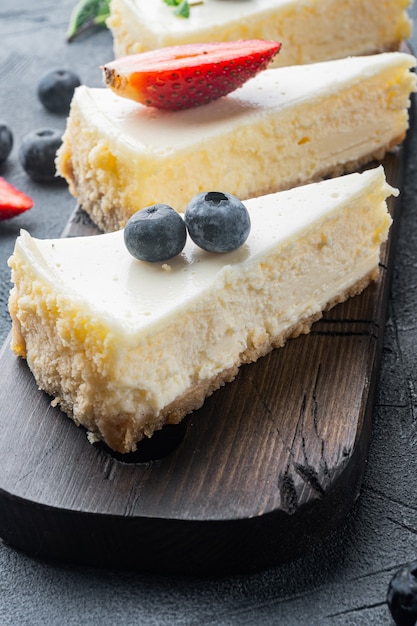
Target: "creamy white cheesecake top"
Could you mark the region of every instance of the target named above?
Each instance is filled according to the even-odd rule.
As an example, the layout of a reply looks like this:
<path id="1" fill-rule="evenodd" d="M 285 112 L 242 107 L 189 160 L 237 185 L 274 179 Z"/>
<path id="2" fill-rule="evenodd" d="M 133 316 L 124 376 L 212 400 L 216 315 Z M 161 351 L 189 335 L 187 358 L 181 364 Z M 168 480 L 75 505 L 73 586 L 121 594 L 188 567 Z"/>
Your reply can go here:
<path id="1" fill-rule="evenodd" d="M 375 180 L 380 188 L 382 172 L 382 167 L 362 175 L 356 174 L 246 201 L 251 220 L 251 231 L 246 243 L 234 252 L 221 254 L 207 253 L 196 246 L 189 237 L 182 253 L 165 263 L 148 263 L 133 259 L 124 245 L 123 230 L 108 234 L 77 239 L 77 246 L 73 239 L 47 240 L 32 239 L 24 230 L 16 245 L 26 252 L 27 261 L 38 274 L 41 281 L 51 284 L 54 291 L 70 296 L 74 310 L 85 307 L 127 334 L 155 330 L 168 318 L 181 316 L 193 302 L 197 302 L 202 294 L 212 293 L 215 298 L 228 290 L 228 286 L 237 284 L 243 268 L 248 281 L 256 285 L 256 276 L 250 276 L 252 267 L 257 272 L 260 264 L 268 264 L 268 254 L 275 255 L 270 280 L 279 284 L 281 269 L 276 257 L 277 251 L 308 235 L 311 223 L 326 225 L 345 202 L 353 203 L 356 189 L 361 194 L 363 181 Z M 311 293 L 311 278 L 301 263 L 299 272 L 281 278 L 285 284 L 289 279 L 296 289 L 296 300 L 306 308 L 305 293 Z M 333 268 L 323 265 L 320 275 L 316 277 L 319 288 L 324 290 L 320 297 L 326 303 L 326 272 Z M 365 273 L 359 262 L 346 276 L 346 287 Z M 337 241 L 323 240 L 319 246 L 343 246 L 343 237 Z M 393 189 L 386 184 L 386 195 L 392 193 Z"/>
<path id="2" fill-rule="evenodd" d="M 124 0 L 124 5 L 146 23 L 148 29 L 156 34 L 164 35 L 168 31 L 172 33 L 188 33 L 223 25 L 226 22 L 239 24 L 241 28 L 250 24 L 250 19 L 262 13 L 267 20 L 268 12 L 272 13 L 278 8 L 294 7 L 294 0 L 206 0 L 199 4 L 190 3 L 190 18 L 184 20 L 173 15 L 173 9 L 161 0 L 149 0 L 145 3 L 141 0 Z M 301 5 L 308 5 L 311 0 L 298 2 L 301 11 Z"/>
<path id="3" fill-rule="evenodd" d="M 307 332 L 324 310 L 362 291 L 377 275 L 381 243 L 386 239 L 391 222 L 385 198 L 398 193 L 387 184 L 382 167 L 360 174 L 354 174 L 246 201 L 253 225 L 246 243 L 232 254 L 211 254 L 201 251 L 189 240 L 184 252 L 165 264 L 150 264 L 133 259 L 124 247 L 123 231 L 89 237 L 48 240 L 36 240 L 24 231 L 18 239 L 10 263 L 14 285 L 9 304 L 13 321 L 12 348 L 16 354 L 25 357 L 40 389 L 47 391 L 61 408 L 90 431 L 92 440 L 103 439 L 109 446 L 122 452 L 135 449 L 137 441 L 167 423 L 178 423 L 187 413 L 201 406 L 207 396 L 235 377 L 241 364 L 254 361 L 290 338 Z"/>
<path id="4" fill-rule="evenodd" d="M 226 97 L 197 108 L 174 112 L 155 109 L 118 96 L 108 89 L 82 86 L 76 89 L 75 101 L 94 126 L 101 129 L 101 136 L 122 140 L 124 145 L 132 147 L 136 151 L 144 151 L 150 155 L 165 157 L 178 149 L 194 145 L 200 137 L 204 141 L 210 137 L 221 136 L 240 127 L 244 118 L 247 125 L 251 118 L 259 120 L 270 112 L 289 110 L 313 99 L 328 98 L 333 94 L 340 94 L 341 89 L 347 89 L 360 83 L 361 79 L 369 79 L 383 71 L 403 67 L 412 68 L 417 64 L 413 55 L 398 52 L 343 59 L 309 65 L 266 70 Z M 395 84 L 392 88 L 392 108 L 396 107 L 395 94 Z M 303 119 L 299 118 L 299 126 L 303 127 Z M 398 107 L 404 107 L 401 99 Z"/>
<path id="5" fill-rule="evenodd" d="M 329 30 L 333 27 L 332 38 L 342 40 L 345 35 L 344 31 L 338 34 L 337 30 L 344 27 L 340 17 L 351 20 L 355 18 L 354 8 L 350 6 L 352 2 L 339 0 L 335 3 L 318 0 L 208 0 L 194 3 L 190 0 L 190 14 L 186 20 L 174 15 L 173 7 L 167 6 L 163 0 L 123 0 L 112 4 L 119 5 L 125 14 L 139 29 L 144 37 L 153 37 L 154 42 L 163 42 L 168 35 L 173 41 L 180 37 L 190 38 L 201 33 L 214 35 L 210 40 L 215 40 L 221 28 L 221 39 L 227 38 L 232 39 L 253 37 L 253 24 L 258 25 L 257 38 L 269 38 L 270 24 L 279 17 L 282 34 L 286 47 L 302 48 L 302 41 L 293 40 L 290 20 L 298 20 L 304 31 L 305 39 L 310 41 L 312 34 L 305 28 L 310 23 L 305 17 L 316 18 L 318 24 L 328 24 Z M 392 16 L 401 26 L 408 35 L 406 10 L 410 3 L 409 0 L 395 0 L 391 8 Z M 375 18 L 375 2 L 369 2 L 370 7 L 360 6 L 361 18 Z M 320 44 L 320 35 L 322 41 L 327 39 L 328 35 L 321 33 L 316 36 L 316 46 Z M 133 25 L 127 22 L 124 27 L 128 29 Z M 357 28 L 360 32 L 364 26 L 360 24 Z M 261 26 L 268 36 L 263 35 Z M 289 30 L 284 27 L 288 24 Z"/>

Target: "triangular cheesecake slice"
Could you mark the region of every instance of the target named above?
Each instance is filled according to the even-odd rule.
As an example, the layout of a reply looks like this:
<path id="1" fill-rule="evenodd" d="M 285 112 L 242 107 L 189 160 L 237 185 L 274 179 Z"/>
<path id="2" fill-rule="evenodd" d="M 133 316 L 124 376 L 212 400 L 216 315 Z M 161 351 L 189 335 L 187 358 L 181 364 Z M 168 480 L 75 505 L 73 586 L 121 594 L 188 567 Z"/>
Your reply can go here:
<path id="1" fill-rule="evenodd" d="M 77 424 L 83 424 L 92 435 L 122 453 L 135 449 L 136 442 L 168 423 L 177 423 L 189 412 L 201 406 L 208 395 L 235 377 L 240 364 L 255 361 L 290 338 L 310 331 L 311 324 L 321 316 L 322 311 L 362 291 L 378 274 L 380 245 L 387 237 L 391 221 L 386 205 L 386 197 L 398 193 L 387 184 L 382 166 L 361 174 L 353 174 L 246 201 L 252 223 L 248 241 L 234 252 L 218 254 L 204 252 L 189 239 L 182 253 L 166 263 L 151 264 L 133 259 L 125 248 L 123 231 L 87 237 L 39 241 L 22 231 L 10 261 L 14 285 L 10 298 L 10 311 L 13 321 L 13 351 L 26 359 L 40 388 L 46 391 Z"/>
<path id="2" fill-rule="evenodd" d="M 353 55 L 367 54 L 397 49 L 400 43 L 410 37 L 411 23 L 406 11 L 411 2 L 407 0 L 392 0 L 385 2 L 378 0 L 288 0 L 256 0 L 251 1 L 219 0 L 190 1 L 189 16 L 185 19 L 177 16 L 174 9 L 161 0 L 111 0 L 111 15 L 108 23 L 113 35 L 115 52 L 119 56 L 167 46 L 204 41 L 222 41 L 234 39 L 255 39 L 260 38 L 281 41 L 283 45 L 282 53 L 276 57 L 276 64 L 287 65 L 314 62 Z"/>
<path id="3" fill-rule="evenodd" d="M 76 91 L 57 163 L 59 173 L 69 181 L 70 189 L 96 224 L 104 231 L 118 230 L 135 211 L 158 201 L 166 203 L 181 212 L 191 196 L 208 189 L 216 189 L 231 193 L 242 199 L 258 196 L 314 181 L 322 177 L 356 170 L 359 165 L 382 158 L 385 152 L 403 140 L 407 129 L 410 94 L 415 89 L 414 56 L 402 53 L 387 53 L 373 56 L 351 58 L 311 65 L 266 70 L 231 94 L 207 105 L 184 111 L 161 111 L 121 98 L 107 89 L 93 89 L 83 86 Z"/>

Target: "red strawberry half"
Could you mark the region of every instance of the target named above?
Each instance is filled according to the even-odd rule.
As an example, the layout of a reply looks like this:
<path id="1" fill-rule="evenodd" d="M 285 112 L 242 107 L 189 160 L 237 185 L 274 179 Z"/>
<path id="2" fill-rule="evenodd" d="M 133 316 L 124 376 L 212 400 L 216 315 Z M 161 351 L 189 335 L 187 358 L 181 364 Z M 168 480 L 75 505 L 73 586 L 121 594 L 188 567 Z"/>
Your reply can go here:
<path id="1" fill-rule="evenodd" d="M 0 220 L 4 220 L 9 219 L 18 215 L 29 209 L 33 206 L 33 202 L 31 198 L 6 181 L 4 178 L 0 177 Z"/>
<path id="2" fill-rule="evenodd" d="M 240 40 L 237 41 L 200 44 L 189 44 L 174 46 L 120 58 L 103 66 L 104 79 L 107 86 L 119 95 L 152 107 L 172 110 L 185 109 L 202 105 L 232 92 L 265 68 L 279 51 L 282 44 L 273 41 L 257 40 Z"/>

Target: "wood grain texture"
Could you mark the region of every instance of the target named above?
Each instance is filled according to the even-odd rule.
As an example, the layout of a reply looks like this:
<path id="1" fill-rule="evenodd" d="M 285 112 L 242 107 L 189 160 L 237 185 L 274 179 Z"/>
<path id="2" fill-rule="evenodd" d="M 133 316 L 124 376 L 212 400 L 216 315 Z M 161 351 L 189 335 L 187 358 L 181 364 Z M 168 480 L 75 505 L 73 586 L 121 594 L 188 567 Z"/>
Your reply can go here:
<path id="1" fill-rule="evenodd" d="M 140 448 L 136 455 L 116 456 L 101 445 L 89 445 L 84 431 L 50 405 L 50 398 L 38 390 L 25 362 L 14 357 L 7 341 L 0 355 L 1 374 L 13 384 L 0 389 L 0 456 L 4 470 L 0 478 L 0 535 L 10 544 L 30 554 L 92 564 L 162 572 L 203 574 L 250 571 L 299 557 L 340 525 L 359 493 L 369 445 L 375 391 L 386 313 L 391 268 L 400 207 L 399 199 L 390 198 L 389 207 L 395 221 L 388 242 L 382 251 L 380 279 L 361 295 L 335 308 L 314 326 L 310 335 L 293 340 L 254 364 L 242 367 L 237 379 L 214 394 L 201 409 L 188 417 L 180 426 L 163 430 L 152 449 Z M 97 232 L 84 212 L 78 208 L 73 214 L 64 236 L 77 236 Z M 388 181 L 400 187 L 404 157 L 401 149 L 384 160 Z"/>

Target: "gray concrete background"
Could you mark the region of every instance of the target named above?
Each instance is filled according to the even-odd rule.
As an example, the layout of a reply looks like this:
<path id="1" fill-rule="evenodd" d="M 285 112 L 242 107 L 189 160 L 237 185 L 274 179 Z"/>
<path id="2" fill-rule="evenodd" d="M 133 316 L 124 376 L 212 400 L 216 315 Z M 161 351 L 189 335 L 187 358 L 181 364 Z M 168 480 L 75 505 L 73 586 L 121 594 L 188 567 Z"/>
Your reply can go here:
<path id="1" fill-rule="evenodd" d="M 391 576 L 402 563 L 417 558 L 417 498 L 416 489 L 417 463 L 416 453 L 417 435 L 417 291 L 417 138 L 412 136 L 403 201 L 403 213 L 394 274 L 371 448 L 361 496 L 341 530 L 304 559 L 256 574 L 218 579 L 203 579 L 150 576 L 138 573 L 71 567 L 66 564 L 37 562 L 17 552 L 0 541 L 0 625 L 89 625 L 278 624 L 300 626 L 392 625 L 385 601 L 386 589 Z M 4 341 L 11 327 L 7 307 L 9 272 L 6 262 L 21 226 L 40 238 L 60 236 L 75 203 L 64 184 L 43 185 L 31 182 L 18 163 L 17 152 L 22 137 L 33 129 L 48 126 L 64 129 L 66 119 L 46 112 L 37 100 L 36 86 L 42 73 L 55 67 L 69 67 L 78 72 L 83 82 L 91 86 L 101 85 L 100 64 L 112 58 L 111 36 L 106 30 L 68 45 L 65 41 L 65 32 L 75 0 L 24 2 L 20 0 L 0 0 L 0 118 L 8 122 L 14 132 L 15 146 L 7 163 L 0 167 L 0 174 L 33 197 L 36 204 L 31 211 L 13 220 L 0 223 L 0 344 Z M 417 24 L 417 4 L 410 12 Z M 417 33 L 413 34 L 412 45 L 417 48 Z M 13 384 L 2 379 L 0 384 Z"/>

